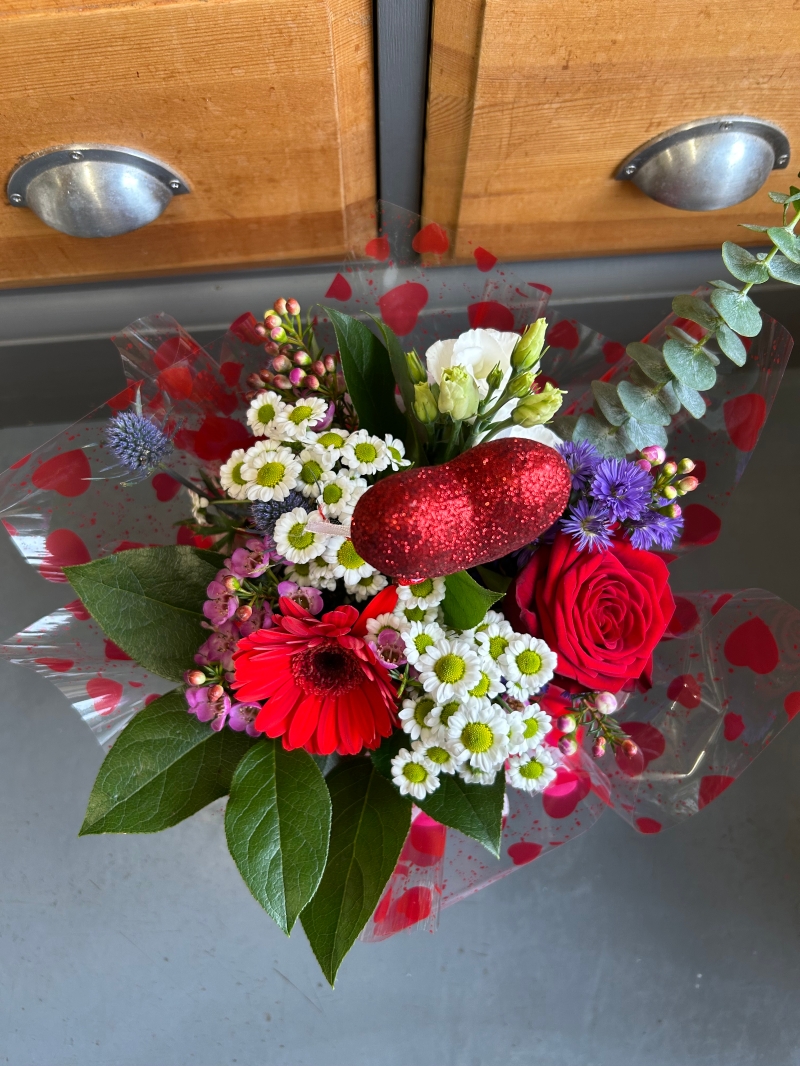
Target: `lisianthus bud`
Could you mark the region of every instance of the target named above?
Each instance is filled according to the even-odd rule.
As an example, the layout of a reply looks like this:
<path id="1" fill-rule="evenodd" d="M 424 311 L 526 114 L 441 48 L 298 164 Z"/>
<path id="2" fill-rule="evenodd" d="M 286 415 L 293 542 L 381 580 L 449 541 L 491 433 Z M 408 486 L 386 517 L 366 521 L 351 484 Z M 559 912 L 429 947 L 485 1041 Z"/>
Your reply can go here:
<path id="1" fill-rule="evenodd" d="M 186 671 L 184 675 L 184 680 L 186 684 L 195 687 L 203 685 L 207 679 L 205 674 L 201 671 L 196 669 Z"/>
<path id="2" fill-rule="evenodd" d="M 287 302 L 284 298 L 280 298 L 275 301 L 274 306 L 274 310 L 277 314 L 282 315 L 286 313 L 287 307 Z"/>
<path id="3" fill-rule="evenodd" d="M 557 718 L 556 725 L 557 729 L 563 733 L 571 733 L 575 731 L 576 727 L 576 722 L 574 717 L 570 715 L 563 715 Z"/>
<path id="4" fill-rule="evenodd" d="M 297 386 L 301 384 L 306 377 L 305 371 L 300 367 L 294 367 L 289 374 L 289 380 L 292 385 Z"/>
<path id="5" fill-rule="evenodd" d="M 300 311 L 300 304 L 296 299 L 292 298 L 286 300 L 285 306 L 287 313 L 294 316 L 298 315 Z"/>
<path id="6" fill-rule="evenodd" d="M 428 384 L 414 384 L 415 396 L 413 404 L 414 413 L 420 422 L 425 423 L 429 423 L 436 420 L 438 413 L 438 408 L 434 397 Z"/>
<path id="7" fill-rule="evenodd" d="M 480 400 L 478 388 L 473 376 L 461 366 L 456 365 L 446 368 L 442 373 L 438 405 L 439 411 L 445 414 L 449 414 L 454 421 L 459 421 L 473 417 L 477 412 Z"/>
<path id="8" fill-rule="evenodd" d="M 292 366 L 291 362 L 285 355 L 276 355 L 271 362 L 271 366 L 274 372 L 279 373 L 288 373 Z"/>
<path id="9" fill-rule="evenodd" d="M 617 710 L 618 702 L 615 695 L 609 692 L 600 692 L 595 696 L 594 703 L 597 710 L 603 714 L 612 714 Z"/>
<path id="10" fill-rule="evenodd" d="M 272 330 L 281 326 L 281 318 L 276 314 L 267 314 L 264 321 L 265 329 Z"/>
<path id="11" fill-rule="evenodd" d="M 534 323 L 528 326 L 515 347 L 511 356 L 512 366 L 517 369 L 528 369 L 538 362 L 543 348 L 547 324 L 545 318 L 540 318 Z"/>
<path id="12" fill-rule="evenodd" d="M 696 465 L 692 459 L 684 458 L 679 461 L 677 468 L 677 473 L 682 475 L 690 473 L 694 470 Z"/>
<path id="13" fill-rule="evenodd" d="M 427 376 L 425 368 L 415 350 L 412 350 L 405 355 L 408 372 L 412 382 L 415 384 L 420 384 L 427 381 Z"/>
<path id="14" fill-rule="evenodd" d="M 688 476 L 677 482 L 675 487 L 680 495 L 683 495 L 696 489 L 699 484 L 699 480 L 693 476 Z"/>
<path id="15" fill-rule="evenodd" d="M 513 378 L 508 387 L 508 392 L 511 396 L 519 398 L 523 397 L 529 394 L 536 375 L 534 370 L 530 370 L 519 374 Z"/>
<path id="16" fill-rule="evenodd" d="M 530 428 L 547 422 L 553 417 L 562 405 L 562 391 L 555 388 L 548 382 L 541 393 L 528 395 L 520 401 L 512 413 L 512 418 L 515 423 L 525 428 Z"/>
<path id="17" fill-rule="evenodd" d="M 578 747 L 576 741 L 570 737 L 565 735 L 560 738 L 558 742 L 558 749 L 565 755 L 570 756 L 576 753 Z"/>
<path id="18" fill-rule="evenodd" d="M 660 465 L 666 460 L 666 453 L 662 446 L 650 445 L 641 450 L 642 457 L 648 461 L 652 465 Z"/>

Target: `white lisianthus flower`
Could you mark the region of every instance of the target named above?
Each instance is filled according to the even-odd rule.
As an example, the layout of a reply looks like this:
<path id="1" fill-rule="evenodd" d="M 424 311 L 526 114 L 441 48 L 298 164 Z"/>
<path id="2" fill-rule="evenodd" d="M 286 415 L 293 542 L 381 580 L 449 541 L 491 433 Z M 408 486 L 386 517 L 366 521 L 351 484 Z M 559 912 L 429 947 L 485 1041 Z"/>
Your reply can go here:
<path id="1" fill-rule="evenodd" d="M 286 498 L 297 484 L 302 466 L 290 449 L 283 447 L 273 450 L 254 448 L 249 450 L 242 465 L 241 474 L 249 483 L 246 489 L 246 498 L 252 501 L 280 501 Z"/>
<path id="2" fill-rule="evenodd" d="M 410 460 L 405 458 L 405 445 L 398 439 L 393 437 L 387 433 L 384 438 L 389 457 L 389 464 L 392 470 L 396 471 L 402 468 L 410 465 Z"/>
<path id="3" fill-rule="evenodd" d="M 358 583 L 354 586 L 349 587 L 348 591 L 354 596 L 357 602 L 364 602 L 370 599 L 389 584 L 388 579 L 382 574 L 377 571 L 375 571 L 366 577 L 359 579 Z"/>
<path id="4" fill-rule="evenodd" d="M 474 687 L 480 679 L 480 668 L 478 656 L 470 644 L 463 640 L 442 638 L 426 650 L 417 662 L 416 667 L 422 687 L 439 703 L 444 703 L 454 698 L 466 698 L 470 689 Z"/>
<path id="5" fill-rule="evenodd" d="M 307 441 L 314 444 L 315 440 L 310 432 L 313 428 L 324 420 L 328 410 L 328 402 L 322 398 L 309 396 L 301 399 L 293 406 L 288 406 L 277 416 L 274 424 L 275 428 L 269 435 L 280 436 L 282 440 L 293 441 Z"/>
<path id="6" fill-rule="evenodd" d="M 444 744 L 434 742 L 430 743 L 420 739 L 412 742 L 412 751 L 418 752 L 427 758 L 436 765 L 440 773 L 454 774 L 457 770 L 458 766 L 451 750 Z"/>
<path id="7" fill-rule="evenodd" d="M 449 745 L 458 763 L 468 762 L 473 770 L 488 772 L 498 769 L 508 756 L 509 726 L 508 717 L 503 710 L 486 699 L 470 697 L 464 704 L 448 721 L 447 732 Z"/>
<path id="8" fill-rule="evenodd" d="M 340 517 L 351 514 L 358 500 L 368 487 L 366 481 L 359 477 L 348 477 L 346 472 L 337 472 L 333 470 L 326 470 L 321 476 L 319 482 L 319 501 L 322 505 L 327 517 Z"/>
<path id="9" fill-rule="evenodd" d="M 246 460 L 246 453 L 244 449 L 235 449 L 229 459 L 220 467 L 219 476 L 221 486 L 231 498 L 239 500 L 246 499 L 246 491 L 250 481 L 242 475 L 242 470 Z"/>
<path id="10" fill-rule="evenodd" d="M 307 529 L 309 514 L 304 508 L 296 508 L 281 515 L 275 524 L 274 537 L 277 551 L 292 563 L 305 563 L 320 556 L 325 552 L 327 537 L 312 532 Z"/>
<path id="11" fill-rule="evenodd" d="M 328 536 L 324 558 L 330 567 L 332 576 L 343 579 L 348 589 L 357 585 L 360 579 L 367 577 L 375 572 L 375 568 L 360 557 L 349 538 Z"/>
<path id="12" fill-rule="evenodd" d="M 445 580 L 442 576 L 409 584 L 402 584 L 398 586 L 398 602 L 404 607 L 417 607 L 425 609 L 438 606 L 444 598 L 446 591 Z"/>
<path id="13" fill-rule="evenodd" d="M 498 363 L 502 374 L 502 380 L 498 392 L 502 392 L 511 374 L 511 355 L 519 339 L 519 335 L 512 332 L 500 332 L 493 329 L 473 329 L 461 334 L 458 338 L 438 341 L 427 349 L 426 360 L 429 383 L 441 384 L 443 370 L 457 365 L 469 371 L 475 379 L 481 399 L 485 398 L 488 392 L 487 377 Z"/>
<path id="14" fill-rule="evenodd" d="M 496 661 L 506 681 L 507 690 L 518 698 L 524 700 L 537 692 L 552 679 L 557 665 L 557 657 L 544 641 L 526 634 L 516 634 Z"/>
<path id="15" fill-rule="evenodd" d="M 378 437 L 370 435 L 366 430 L 358 430 L 350 435 L 342 450 L 341 459 L 345 466 L 362 476 L 375 474 L 387 468 L 390 464 L 391 459 L 388 446 L 385 441 Z"/>
<path id="16" fill-rule="evenodd" d="M 506 773 L 507 782 L 514 787 L 529 792 L 541 792 L 556 778 L 556 761 L 548 749 L 539 749 L 533 753 L 511 755 Z"/>
<path id="17" fill-rule="evenodd" d="M 444 632 L 438 622 L 414 622 L 408 623 L 405 617 L 401 615 L 401 629 L 406 649 L 406 661 L 411 665 L 416 665 L 422 655 L 439 640 L 445 636 Z"/>
<path id="18" fill-rule="evenodd" d="M 303 449 L 299 454 L 298 459 L 301 464 L 301 468 L 298 478 L 298 487 L 304 496 L 315 499 L 319 496 L 321 491 L 323 474 L 330 471 L 336 460 L 325 450 L 311 446 Z"/>
<path id="19" fill-rule="evenodd" d="M 509 750 L 511 754 L 523 754 L 541 747 L 552 725 L 552 718 L 541 709 L 538 704 L 532 704 L 521 711 L 513 711 L 508 715 L 510 723 L 510 733 Z"/>
<path id="20" fill-rule="evenodd" d="M 432 732 L 427 723 L 427 719 L 434 706 L 434 702 L 430 697 L 423 695 L 416 699 L 405 699 L 399 712 L 398 716 L 402 729 L 414 740 L 422 738 L 425 742 L 432 741 Z"/>
<path id="21" fill-rule="evenodd" d="M 391 769 L 394 784 L 398 787 L 401 795 L 409 795 L 420 801 L 439 787 L 438 769 L 435 763 L 418 751 L 413 752 L 403 748 L 391 761 Z"/>
<path id="22" fill-rule="evenodd" d="M 247 412 L 247 422 L 251 429 L 254 436 L 276 435 L 275 431 L 280 417 L 288 406 L 279 395 L 271 391 L 260 391 L 253 399 Z"/>

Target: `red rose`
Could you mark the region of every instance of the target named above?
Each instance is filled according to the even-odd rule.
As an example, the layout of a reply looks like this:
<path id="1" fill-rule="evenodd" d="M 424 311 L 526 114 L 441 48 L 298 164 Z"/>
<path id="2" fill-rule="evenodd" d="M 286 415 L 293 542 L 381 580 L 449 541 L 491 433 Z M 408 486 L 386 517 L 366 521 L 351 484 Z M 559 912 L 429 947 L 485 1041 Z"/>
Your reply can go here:
<path id="1" fill-rule="evenodd" d="M 628 682 L 650 672 L 652 654 L 670 622 L 675 606 L 668 581 L 669 573 L 663 560 L 651 552 L 635 549 L 627 541 L 614 541 L 608 551 L 580 552 L 571 537 L 561 532 L 551 546 L 540 548 L 516 579 L 515 596 L 523 629 L 546 641 L 558 656 L 558 676 L 573 679 L 586 689 L 617 692 Z"/>

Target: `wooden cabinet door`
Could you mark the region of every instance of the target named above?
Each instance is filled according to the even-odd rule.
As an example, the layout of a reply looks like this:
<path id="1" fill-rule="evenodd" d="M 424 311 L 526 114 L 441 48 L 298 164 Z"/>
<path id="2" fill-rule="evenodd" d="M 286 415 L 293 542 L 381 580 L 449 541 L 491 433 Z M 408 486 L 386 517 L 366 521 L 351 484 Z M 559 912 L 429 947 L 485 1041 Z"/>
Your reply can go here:
<path id="1" fill-rule="evenodd" d="M 788 135 L 795 153 L 788 170 L 774 173 L 766 188 L 787 188 L 800 163 L 800 3 L 777 0 L 513 0 L 434 0 L 423 204 L 424 215 L 456 230 L 455 257 L 468 258 L 479 245 L 502 257 L 521 259 L 705 248 L 726 239 L 745 240 L 737 221 L 772 224 L 780 217 L 764 191 L 736 207 L 705 213 L 677 211 L 652 201 L 630 183 L 612 180 L 617 165 L 643 142 L 680 123 L 721 114 L 749 114 L 778 123 Z"/>
<path id="2" fill-rule="evenodd" d="M 375 174 L 371 0 L 173 0 L 0 0 L 0 168 L 4 182 L 21 157 L 37 150 L 78 142 L 126 146 L 152 154 L 186 175 L 192 194 L 175 198 L 159 219 L 142 229 L 111 239 L 79 239 L 48 229 L 31 211 L 0 202 L 0 286 L 133 276 L 338 257 L 367 240 L 374 222 Z"/>

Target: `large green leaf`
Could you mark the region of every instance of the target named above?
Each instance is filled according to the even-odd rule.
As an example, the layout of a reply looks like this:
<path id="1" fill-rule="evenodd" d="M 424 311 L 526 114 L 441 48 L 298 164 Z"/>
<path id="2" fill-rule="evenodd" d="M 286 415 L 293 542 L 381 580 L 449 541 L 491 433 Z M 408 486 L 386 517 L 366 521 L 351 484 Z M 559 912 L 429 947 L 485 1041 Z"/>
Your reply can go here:
<path id="1" fill-rule="evenodd" d="M 290 932 L 299 914 L 312 898 L 320 882 L 327 858 L 331 823 L 331 802 L 325 780 L 311 756 L 301 749 L 286 751 L 280 740 L 265 739 L 256 744 L 240 763 L 233 777 L 225 818 L 225 829 L 229 850 L 242 876 L 253 895 L 286 934 Z"/>
<path id="2" fill-rule="evenodd" d="M 382 436 L 388 432 L 401 439 L 405 437 L 406 423 L 395 401 L 395 381 L 388 352 L 379 339 L 361 322 L 332 308 L 324 308 L 334 326 L 347 389 L 359 418 L 359 426 L 374 435 Z"/>
<path id="3" fill-rule="evenodd" d="M 503 597 L 503 593 L 490 590 L 480 585 L 464 570 L 445 578 L 446 593 L 441 605 L 445 622 L 450 628 L 458 630 L 467 630 L 479 625 L 492 605 Z"/>
<path id="4" fill-rule="evenodd" d="M 414 384 L 409 373 L 406 356 L 398 337 L 391 328 L 378 318 L 373 318 L 381 331 L 386 349 L 388 353 L 392 372 L 402 398 L 407 420 L 413 436 L 417 443 L 417 449 L 414 448 L 414 441 L 407 440 L 412 457 L 419 458 L 424 454 L 424 448 L 431 438 L 431 430 L 416 418 L 413 405 L 415 396 Z"/>
<path id="5" fill-rule="evenodd" d="M 761 329 L 761 317 L 758 309 L 751 299 L 745 294 L 725 290 L 717 289 L 710 296 L 711 303 L 732 330 L 742 336 L 757 336 Z"/>
<path id="6" fill-rule="evenodd" d="M 194 654 L 207 635 L 201 624 L 203 620 L 202 607 L 206 597 L 206 587 L 215 577 L 218 568 L 192 548 L 186 545 L 127 550 L 84 564 L 65 568 L 65 573 L 84 604 L 108 637 L 140 665 L 169 680 L 181 681 L 186 670 L 194 665 Z"/>
<path id="7" fill-rule="evenodd" d="M 235 767 L 257 740 L 226 728 L 216 733 L 188 712 L 184 692 L 173 690 L 139 711 L 118 737 L 102 764 L 90 796 L 81 834 L 156 832 L 178 823 L 228 792 Z"/>
<path id="8" fill-rule="evenodd" d="M 791 261 L 783 255 L 777 253 L 769 264 L 769 270 L 772 277 L 789 284 L 800 285 L 800 265 Z"/>
<path id="9" fill-rule="evenodd" d="M 387 780 L 392 781 L 391 762 L 401 750 L 411 748 L 411 737 L 401 729 L 397 729 L 388 737 L 384 738 L 378 748 L 370 752 L 370 756 L 375 767 Z"/>
<path id="10" fill-rule="evenodd" d="M 415 801 L 418 807 L 435 820 L 459 831 L 484 845 L 495 857 L 499 857 L 502 828 L 502 810 L 505 791 L 505 774 L 501 769 L 492 785 L 468 784 L 456 775 L 440 774 L 440 787 L 421 801 Z"/>
<path id="11" fill-rule="evenodd" d="M 731 242 L 725 241 L 722 246 L 722 257 L 725 264 L 732 275 L 741 281 L 759 284 L 768 280 L 769 275 L 766 267 L 760 260 L 745 249 Z M 709 328 L 714 328 L 714 323 Z"/>
<path id="12" fill-rule="evenodd" d="M 697 352 L 687 345 L 671 338 L 664 343 L 664 355 L 667 365 L 678 380 L 691 388 L 699 390 L 706 390 L 712 387 L 716 380 L 716 370 L 712 361 L 704 352 Z"/>
<path id="13" fill-rule="evenodd" d="M 800 239 L 793 233 L 781 227 L 770 227 L 767 232 L 774 245 L 792 262 L 800 264 Z"/>
<path id="14" fill-rule="evenodd" d="M 301 914 L 301 922 L 326 979 L 333 985 L 339 966 L 360 932 L 371 916 L 394 869 L 410 826 L 411 806 L 367 759 L 353 759 L 341 763 L 327 778 L 333 812 L 328 860 L 321 882 L 314 897 Z"/>
<path id="15" fill-rule="evenodd" d="M 618 387 L 620 399 L 629 415 L 642 423 L 666 426 L 671 423 L 671 416 L 660 399 L 659 389 L 644 388 L 623 380 Z"/>

